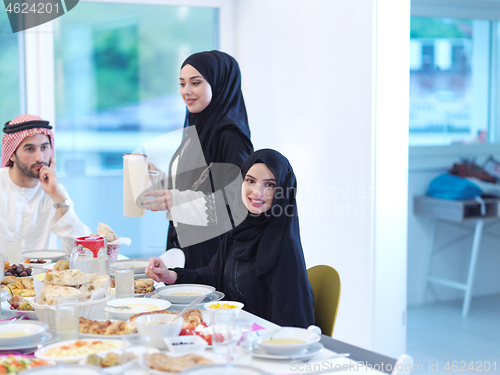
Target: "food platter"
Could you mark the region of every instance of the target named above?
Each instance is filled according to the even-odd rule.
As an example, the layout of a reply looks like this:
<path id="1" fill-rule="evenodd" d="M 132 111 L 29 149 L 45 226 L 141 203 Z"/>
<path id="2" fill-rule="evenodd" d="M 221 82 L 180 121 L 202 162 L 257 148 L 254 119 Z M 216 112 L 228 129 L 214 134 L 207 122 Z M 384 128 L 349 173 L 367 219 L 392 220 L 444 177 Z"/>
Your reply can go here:
<path id="1" fill-rule="evenodd" d="M 139 361 L 140 366 L 151 374 L 158 375 L 171 375 L 178 374 L 178 372 L 163 371 L 155 369 L 150 368 L 146 362 L 141 358 Z M 224 364 L 225 360 L 221 357 L 211 352 L 201 352 L 196 354 L 205 358 L 211 361 L 215 364 Z M 172 357 L 181 357 L 186 354 L 167 353 L 161 353 Z"/>
<path id="2" fill-rule="evenodd" d="M 124 338 L 125 339 L 134 338 L 138 336 L 138 332 L 131 333 L 125 334 L 106 334 L 84 333 L 80 332 L 79 335 L 82 339 L 89 339 L 93 338 L 104 339 L 120 339 Z M 117 319 L 97 319 L 96 321 L 104 322 L 110 320 L 108 321 L 114 322 L 112 321 L 117 321 Z"/>
<path id="3" fill-rule="evenodd" d="M 6 311 L 8 311 L 17 317 L 24 316 L 28 319 L 33 320 L 37 320 L 37 316 L 35 311 L 12 310 L 10 308 L 10 303 L 7 301 L 2 301 L 1 304 L 1 308 Z M 30 300 L 34 298 L 32 297 L 25 297 L 25 299 L 29 299 Z"/>
<path id="4" fill-rule="evenodd" d="M 60 250 L 37 250 L 35 251 L 22 252 L 24 253 L 22 255 L 24 259 L 30 258 L 28 259 L 41 259 L 50 260 L 54 262 L 68 256 L 69 255 L 65 252 Z"/>
<path id="5" fill-rule="evenodd" d="M 64 341 L 45 346 L 34 353 L 35 357 L 46 360 L 54 361 L 57 363 L 77 363 L 86 358 L 88 354 L 95 353 L 105 353 L 123 348 L 125 344 L 122 340 L 102 339 L 98 341 L 92 340 L 78 340 Z M 80 346 L 77 352 L 73 347 L 79 343 L 86 343 Z M 61 355 L 58 356 L 52 353 L 60 351 Z M 73 355 L 66 355 L 65 351 L 69 354 L 75 354 Z"/>

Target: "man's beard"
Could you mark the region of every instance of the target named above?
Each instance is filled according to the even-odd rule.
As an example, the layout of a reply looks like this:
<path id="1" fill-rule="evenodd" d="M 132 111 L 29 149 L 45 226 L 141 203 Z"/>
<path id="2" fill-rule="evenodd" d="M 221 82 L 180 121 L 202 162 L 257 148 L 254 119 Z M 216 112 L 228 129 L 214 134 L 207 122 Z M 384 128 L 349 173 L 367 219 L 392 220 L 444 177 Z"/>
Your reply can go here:
<path id="1" fill-rule="evenodd" d="M 15 158 L 16 160 L 14 164 L 15 164 L 22 174 L 31 178 L 38 179 L 40 174 L 40 170 L 35 170 L 31 168 L 26 164 L 21 163 L 16 154 Z M 47 164 L 43 162 L 39 164 L 46 165 L 48 165 Z M 33 164 L 32 167 L 36 166 L 34 165 L 40 165 L 38 164 Z"/>

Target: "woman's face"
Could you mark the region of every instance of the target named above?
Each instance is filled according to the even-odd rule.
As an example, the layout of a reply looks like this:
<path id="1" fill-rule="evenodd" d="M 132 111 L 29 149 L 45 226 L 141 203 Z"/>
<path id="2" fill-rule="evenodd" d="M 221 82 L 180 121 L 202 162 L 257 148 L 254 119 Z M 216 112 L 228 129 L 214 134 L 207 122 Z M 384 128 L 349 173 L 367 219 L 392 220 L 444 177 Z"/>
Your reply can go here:
<path id="1" fill-rule="evenodd" d="M 250 168 L 245 176 L 242 188 L 242 198 L 245 205 L 250 212 L 254 214 L 259 214 L 265 212 L 271 208 L 273 199 L 276 189 L 276 182 L 275 177 L 265 164 L 261 163 L 257 163 Z"/>
<path id="2" fill-rule="evenodd" d="M 207 81 L 203 77 L 193 66 L 187 64 L 181 69 L 180 82 L 181 90 L 180 88 L 181 95 L 185 102 L 190 113 L 199 113 L 205 109 L 210 104 L 212 97 L 212 92 L 211 87 Z"/>

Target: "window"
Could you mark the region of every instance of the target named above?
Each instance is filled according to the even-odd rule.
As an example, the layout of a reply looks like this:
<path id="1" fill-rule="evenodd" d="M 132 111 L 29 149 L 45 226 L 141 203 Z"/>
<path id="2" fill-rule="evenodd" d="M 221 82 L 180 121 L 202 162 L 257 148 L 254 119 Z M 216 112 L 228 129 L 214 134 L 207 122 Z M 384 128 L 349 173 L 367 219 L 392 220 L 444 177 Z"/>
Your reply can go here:
<path id="1" fill-rule="evenodd" d="M 132 257 L 147 257 L 161 254 L 165 249 L 168 224 L 164 212 L 148 212 L 141 218 L 126 218 L 122 214 L 123 190 L 123 154 L 134 150 L 142 145 L 183 126 L 186 108 L 179 92 L 179 74 L 182 61 L 194 52 L 218 49 L 219 8 L 202 7 L 94 2 L 80 2 L 75 10 L 54 21 L 54 57 L 57 165 L 59 178 L 70 194 L 79 218 L 94 231 L 100 221 L 112 227 L 118 236 L 132 238 L 132 245 L 120 247 L 120 253 Z M 161 137 L 163 147 L 174 152 L 180 143 L 180 138 Z M 159 167 L 167 172 L 169 158 L 165 158 Z"/>
<path id="2" fill-rule="evenodd" d="M 496 21 L 446 18 L 411 17 L 410 64 L 410 116 L 409 123 L 410 133 L 409 142 L 410 146 L 463 144 L 492 142 L 496 125 L 494 107 L 489 105 L 494 99 L 495 74 L 491 74 L 497 67 L 494 53 L 496 49 L 494 43 L 498 39 L 495 34 Z"/>
<path id="3" fill-rule="evenodd" d="M 6 121 L 11 120 L 21 114 L 20 71 L 19 48 L 19 34 L 13 34 L 6 11 L 0 14 L 0 98 L 2 98 L 0 102 L 0 111 L 1 129 Z"/>

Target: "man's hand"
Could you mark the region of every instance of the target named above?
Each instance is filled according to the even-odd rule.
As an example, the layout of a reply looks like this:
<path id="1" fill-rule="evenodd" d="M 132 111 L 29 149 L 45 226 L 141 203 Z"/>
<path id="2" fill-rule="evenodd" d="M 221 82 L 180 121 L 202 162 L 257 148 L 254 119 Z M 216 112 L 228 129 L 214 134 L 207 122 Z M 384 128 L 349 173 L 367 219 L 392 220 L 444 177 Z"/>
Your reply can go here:
<path id="1" fill-rule="evenodd" d="M 167 269 L 161 258 L 153 257 L 150 260 L 145 272 L 147 276 L 151 278 L 157 282 L 163 282 L 167 284 L 172 284 L 176 281 L 177 277 L 177 273 L 175 271 L 171 271 Z"/>
<path id="2" fill-rule="evenodd" d="M 39 179 L 41 183 L 41 186 L 44 192 L 48 194 L 54 201 L 59 195 L 63 197 L 60 201 L 64 201 L 66 198 L 62 194 L 59 188 L 58 182 L 55 169 L 55 161 L 52 155 L 50 162 L 50 166 L 43 165 L 39 171 Z M 58 201 L 54 203 L 59 203 Z"/>
<path id="3" fill-rule="evenodd" d="M 155 190 L 155 191 L 143 193 L 144 197 L 155 197 L 149 200 L 144 200 L 143 204 L 145 209 L 153 211 L 170 211 L 173 204 L 173 196 L 171 190 Z"/>

